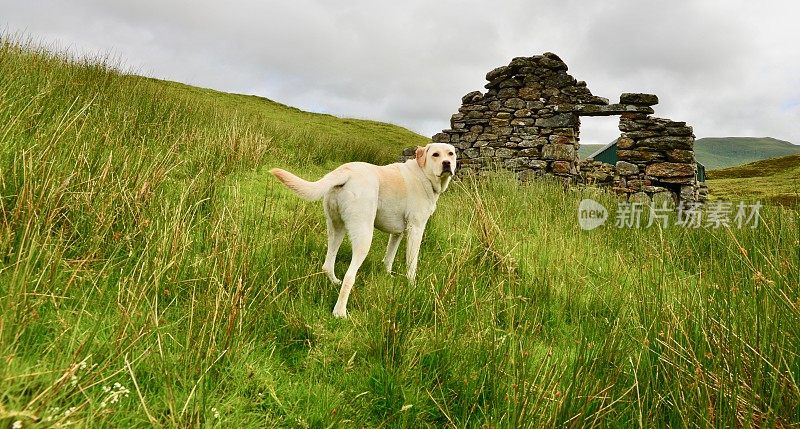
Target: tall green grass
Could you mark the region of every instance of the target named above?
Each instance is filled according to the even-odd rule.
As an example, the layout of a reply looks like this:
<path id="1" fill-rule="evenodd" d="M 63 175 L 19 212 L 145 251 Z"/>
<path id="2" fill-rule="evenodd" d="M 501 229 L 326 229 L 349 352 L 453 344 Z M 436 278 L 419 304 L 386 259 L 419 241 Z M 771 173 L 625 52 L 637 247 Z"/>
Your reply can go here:
<path id="1" fill-rule="evenodd" d="M 127 75 L 108 65 L 53 54 L 4 38 L 0 52 L 0 425 L 120 427 L 152 426 L 169 427 L 548 427 L 552 426 L 677 427 L 786 427 L 800 424 L 800 228 L 797 210 L 767 208 L 757 229 L 579 229 L 575 216 L 579 201 L 588 196 L 614 208 L 614 198 L 593 189 L 568 189 L 547 181 L 524 184 L 500 173 L 475 182 L 460 178 L 442 198 L 424 239 L 417 284 L 383 273 L 381 258 L 387 240 L 379 233 L 351 296 L 348 321 L 329 315 L 338 291 L 320 271 L 326 243 L 321 207 L 298 200 L 268 175 L 268 168 L 279 164 L 314 179 L 339 163 L 355 160 L 393 162 L 402 147 L 424 143 L 422 138 L 394 126 L 307 113 L 255 97 L 232 95 Z M 336 270 L 343 273 L 350 256 L 344 245 Z"/>

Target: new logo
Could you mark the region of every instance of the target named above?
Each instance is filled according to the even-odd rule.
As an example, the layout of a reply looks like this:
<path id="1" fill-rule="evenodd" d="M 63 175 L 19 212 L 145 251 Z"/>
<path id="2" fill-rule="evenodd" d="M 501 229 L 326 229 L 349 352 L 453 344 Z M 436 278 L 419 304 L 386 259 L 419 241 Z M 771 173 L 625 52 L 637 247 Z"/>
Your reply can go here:
<path id="1" fill-rule="evenodd" d="M 599 203 L 591 199 L 583 199 L 580 203 L 578 209 L 578 223 L 582 230 L 592 230 L 604 224 L 608 218 L 608 213 L 605 207 Z"/>

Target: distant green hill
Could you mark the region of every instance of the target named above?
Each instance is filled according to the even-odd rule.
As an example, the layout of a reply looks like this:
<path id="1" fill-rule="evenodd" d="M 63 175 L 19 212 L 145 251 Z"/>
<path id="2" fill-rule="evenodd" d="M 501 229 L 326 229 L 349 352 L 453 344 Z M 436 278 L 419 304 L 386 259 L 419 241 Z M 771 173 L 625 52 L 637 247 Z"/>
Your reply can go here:
<path id="1" fill-rule="evenodd" d="M 759 200 L 763 202 L 787 205 L 793 205 L 800 204 L 800 154 L 762 160 L 730 168 L 707 172 L 707 182 L 712 198 L 734 201 L 745 199 L 754 200 Z"/>
<path id="2" fill-rule="evenodd" d="M 603 147 L 605 145 L 597 144 L 581 144 L 581 145 L 578 151 L 578 155 L 581 160 L 587 158 L 596 151 Z"/>
<path id="3" fill-rule="evenodd" d="M 696 140 L 695 145 L 695 157 L 710 170 L 730 167 L 744 164 L 759 160 L 796 154 L 800 154 L 800 146 L 784 141 L 768 137 L 761 138 L 751 137 L 731 137 L 713 138 L 709 137 Z"/>
<path id="4" fill-rule="evenodd" d="M 732 167 L 755 161 L 795 154 L 800 154 L 800 145 L 768 137 L 761 138 L 753 137 L 708 137 L 697 139 L 695 143 L 695 154 L 697 159 L 706 166 L 708 170 Z M 578 153 L 580 158 L 586 158 L 605 145 L 596 144 L 581 145 Z"/>

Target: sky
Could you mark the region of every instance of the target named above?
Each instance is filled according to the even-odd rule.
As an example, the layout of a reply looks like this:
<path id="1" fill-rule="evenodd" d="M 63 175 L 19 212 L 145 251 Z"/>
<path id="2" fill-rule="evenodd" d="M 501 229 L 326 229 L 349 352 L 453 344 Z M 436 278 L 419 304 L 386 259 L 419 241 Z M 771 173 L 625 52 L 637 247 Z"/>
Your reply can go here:
<path id="1" fill-rule="evenodd" d="M 448 127 L 450 116 L 458 110 L 462 94 L 483 89 L 486 72 L 515 58 L 555 51 L 568 65 L 571 76 L 586 81 L 594 94 L 616 101 L 622 92 L 650 92 L 660 96 L 655 115 L 689 123 L 698 137 L 768 136 L 800 144 L 800 28 L 800 1 L 782 0 L 760 2 L 732 0 L 663 0 L 455 1 L 312 0 L 274 1 L 148 0 L 126 1 L 90 0 L 0 0 L 0 32 L 31 38 L 38 43 L 82 55 L 112 57 L 135 73 L 224 91 L 257 95 L 306 110 L 394 123 L 428 136 Z M 618 137 L 617 118 L 582 118 L 581 143 L 604 144 Z"/>

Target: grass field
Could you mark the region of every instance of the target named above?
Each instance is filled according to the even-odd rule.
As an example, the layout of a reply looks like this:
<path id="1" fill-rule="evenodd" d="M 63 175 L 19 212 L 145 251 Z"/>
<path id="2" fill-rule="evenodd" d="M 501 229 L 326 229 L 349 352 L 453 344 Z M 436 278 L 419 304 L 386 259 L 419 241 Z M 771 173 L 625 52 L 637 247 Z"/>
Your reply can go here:
<path id="1" fill-rule="evenodd" d="M 800 155 L 791 155 L 766 160 L 758 161 L 735 167 L 708 172 L 707 182 L 710 192 L 715 198 L 731 200 L 746 198 L 774 204 L 779 204 L 796 207 L 800 205 Z"/>
<path id="2" fill-rule="evenodd" d="M 424 138 L 392 125 L 306 113 L 261 98 L 232 95 L 122 74 L 94 61 L 67 60 L 4 40 L 0 48 L 0 427 L 175 427 L 788 427 L 800 425 L 800 220 L 797 209 L 765 207 L 759 228 L 663 228 L 579 230 L 575 214 L 580 199 L 590 196 L 613 210 L 615 198 L 594 189 L 567 189 L 550 182 L 522 184 L 501 173 L 477 182 L 458 178 L 441 200 L 424 239 L 417 284 L 384 273 L 381 260 L 387 237 L 379 233 L 351 296 L 347 321 L 330 316 L 338 291 L 320 271 L 326 243 L 320 203 L 303 203 L 268 175 L 268 168 L 278 165 L 315 179 L 336 164 L 353 160 L 392 163 L 402 147 L 425 143 Z M 345 244 L 336 271 L 344 272 L 350 253 Z"/>

